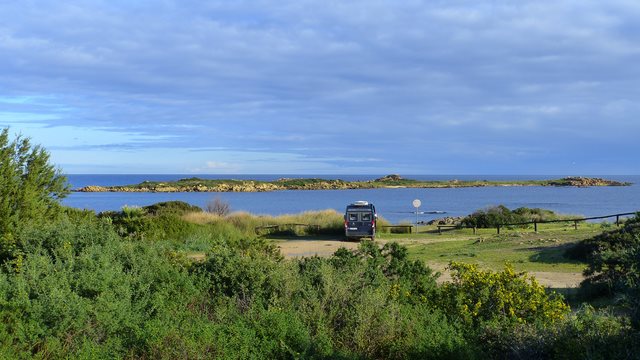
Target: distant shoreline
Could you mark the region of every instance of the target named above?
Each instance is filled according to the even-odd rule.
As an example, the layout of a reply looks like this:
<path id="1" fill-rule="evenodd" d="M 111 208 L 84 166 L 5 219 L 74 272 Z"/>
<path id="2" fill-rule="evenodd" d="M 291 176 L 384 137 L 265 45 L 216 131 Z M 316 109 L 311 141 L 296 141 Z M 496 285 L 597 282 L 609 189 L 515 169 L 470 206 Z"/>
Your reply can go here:
<path id="1" fill-rule="evenodd" d="M 137 184 L 118 186 L 102 186 L 90 185 L 72 191 L 77 192 L 157 192 L 161 193 L 182 192 L 262 192 L 288 190 L 331 190 L 397 188 L 454 188 L 512 186 L 550 186 L 573 187 L 608 186 L 628 186 L 632 183 L 597 178 L 581 177 L 568 177 L 559 179 L 541 180 L 493 181 L 483 180 L 446 180 L 430 181 L 406 179 L 398 175 L 388 175 L 377 179 L 362 181 L 346 181 L 339 179 L 301 178 L 283 178 L 272 181 L 221 179 L 212 180 L 194 177 L 182 179 L 175 181 L 144 181 Z"/>

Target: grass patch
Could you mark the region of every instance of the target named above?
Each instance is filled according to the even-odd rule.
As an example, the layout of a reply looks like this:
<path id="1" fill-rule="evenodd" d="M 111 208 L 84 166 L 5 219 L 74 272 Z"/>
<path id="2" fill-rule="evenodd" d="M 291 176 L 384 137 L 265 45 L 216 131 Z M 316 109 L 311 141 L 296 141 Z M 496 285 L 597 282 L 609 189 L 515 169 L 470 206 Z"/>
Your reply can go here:
<path id="1" fill-rule="evenodd" d="M 586 263 L 571 259 L 565 256 L 565 251 L 580 241 L 594 236 L 602 231 L 600 224 L 583 224 L 578 230 L 561 226 L 536 233 L 532 231 L 506 231 L 499 235 L 489 229 L 481 229 L 474 235 L 471 229 L 459 229 L 448 231 L 440 235 L 427 227 L 421 228 L 419 234 L 385 234 L 380 238 L 389 241 L 399 241 L 408 247 L 410 258 L 424 261 L 428 263 L 445 265 L 452 261 L 458 261 L 477 264 L 484 268 L 498 270 L 502 268 L 506 262 L 511 263 L 517 271 L 581 272 L 585 269 Z"/>

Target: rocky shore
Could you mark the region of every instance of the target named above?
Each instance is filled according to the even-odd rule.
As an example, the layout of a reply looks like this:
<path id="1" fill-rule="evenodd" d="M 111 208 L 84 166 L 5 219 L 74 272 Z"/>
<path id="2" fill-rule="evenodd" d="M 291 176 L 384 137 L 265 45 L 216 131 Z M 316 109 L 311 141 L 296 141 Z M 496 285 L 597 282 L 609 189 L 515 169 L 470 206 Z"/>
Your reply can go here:
<path id="1" fill-rule="evenodd" d="M 212 180 L 196 178 L 188 178 L 170 182 L 145 181 L 139 184 L 119 186 L 87 186 L 72 190 L 78 192 L 262 192 L 284 190 L 331 190 L 354 189 L 395 188 L 441 188 L 464 187 L 509 186 L 571 186 L 576 187 L 599 186 L 627 186 L 631 184 L 599 178 L 573 177 L 551 180 L 505 181 L 489 181 L 485 180 L 473 181 L 450 180 L 446 181 L 425 181 L 405 179 L 398 175 L 388 175 L 384 177 L 368 181 L 346 181 L 338 179 L 332 180 L 312 178 L 292 179 L 284 178 L 269 182 L 265 181 L 245 180 Z"/>

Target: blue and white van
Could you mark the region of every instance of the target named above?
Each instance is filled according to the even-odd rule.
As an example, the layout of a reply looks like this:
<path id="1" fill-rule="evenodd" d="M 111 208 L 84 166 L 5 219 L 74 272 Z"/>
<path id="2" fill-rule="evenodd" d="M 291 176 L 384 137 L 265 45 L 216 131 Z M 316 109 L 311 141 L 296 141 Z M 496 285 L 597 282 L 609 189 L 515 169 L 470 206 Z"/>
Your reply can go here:
<path id="1" fill-rule="evenodd" d="M 346 207 L 344 218 L 345 235 L 347 239 L 359 239 L 364 237 L 368 237 L 374 240 L 375 238 L 377 215 L 376 210 L 374 205 L 366 201 L 356 201 Z"/>

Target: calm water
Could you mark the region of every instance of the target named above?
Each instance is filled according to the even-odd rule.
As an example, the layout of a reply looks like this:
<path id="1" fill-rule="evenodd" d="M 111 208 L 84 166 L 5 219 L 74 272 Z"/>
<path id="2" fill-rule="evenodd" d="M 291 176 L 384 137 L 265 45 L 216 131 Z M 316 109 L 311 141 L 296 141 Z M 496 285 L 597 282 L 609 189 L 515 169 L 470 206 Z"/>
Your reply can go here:
<path id="1" fill-rule="evenodd" d="M 202 207 L 216 197 L 230 204 L 233 211 L 245 211 L 257 214 L 277 215 L 312 210 L 335 209 L 342 212 L 347 204 L 357 200 L 367 200 L 375 204 L 379 214 L 393 223 L 404 221 L 415 221 L 414 209 L 411 204 L 414 199 L 422 200 L 420 211 L 443 211 L 447 214 L 420 214 L 418 219 L 426 221 L 443 216 L 462 216 L 489 206 L 502 204 L 512 209 L 523 206 L 549 209 L 560 213 L 590 216 L 598 216 L 618 213 L 640 211 L 640 176 L 597 176 L 615 180 L 634 182 L 630 187 L 599 187 L 581 188 L 559 187 L 501 187 L 426 189 L 391 189 L 299 191 L 295 190 L 259 193 L 72 193 L 63 201 L 66 205 L 98 211 L 118 210 L 125 206 L 144 206 L 163 201 L 180 200 Z M 172 181 L 193 175 L 67 175 L 73 188 L 89 185 L 122 185 L 139 183 L 145 180 Z M 436 176 L 416 175 L 407 175 L 406 178 L 425 180 L 449 180 L 453 179 L 468 180 L 478 179 L 495 180 L 546 179 L 559 178 L 564 176 L 552 176 L 440 175 Z M 315 177 L 310 175 L 299 176 L 293 175 L 195 175 L 202 178 L 219 179 L 242 179 L 273 180 L 283 177 Z M 349 176 L 345 175 L 323 175 L 318 177 L 330 179 L 339 178 L 346 180 L 370 180 L 380 176 L 372 175 Z"/>

